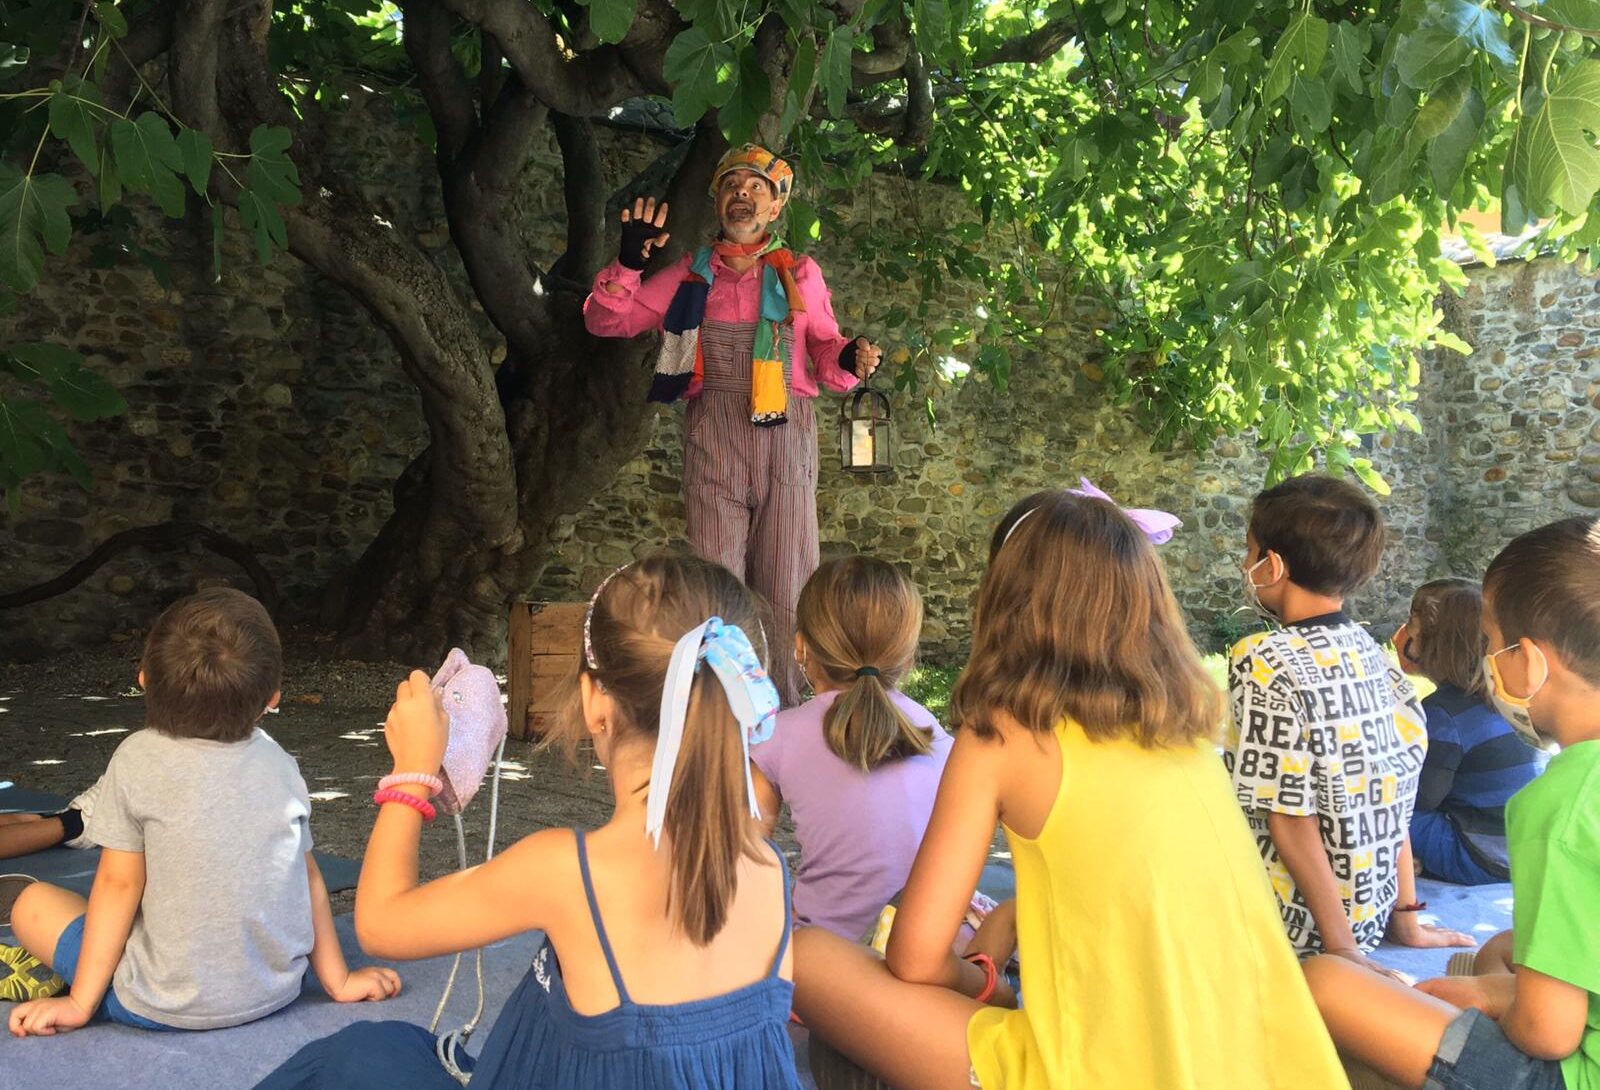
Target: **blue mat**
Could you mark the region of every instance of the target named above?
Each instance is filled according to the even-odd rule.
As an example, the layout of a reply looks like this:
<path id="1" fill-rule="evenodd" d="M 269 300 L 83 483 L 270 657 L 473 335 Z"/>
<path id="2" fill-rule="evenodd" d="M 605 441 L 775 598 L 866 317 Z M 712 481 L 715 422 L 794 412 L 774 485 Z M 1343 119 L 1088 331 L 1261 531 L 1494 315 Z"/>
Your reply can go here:
<path id="1" fill-rule="evenodd" d="M 55 1090 L 93 1086 L 103 1090 L 233 1090 L 251 1087 L 306 1043 L 358 1021 L 401 1019 L 426 1026 L 442 993 L 451 959 L 441 958 L 415 963 L 392 963 L 402 976 L 402 995 L 383 1003 L 336 1004 L 327 999 L 309 972 L 303 997 L 285 1010 L 243 1027 L 194 1033 L 159 1033 L 100 1023 L 54 1038 L 1 1039 L 0 1088 Z M 494 946 L 484 955 L 488 1013 L 470 1051 L 476 1052 L 497 1012 L 532 960 L 540 937 L 531 933 Z M 443 1026 L 455 1029 L 471 1015 L 476 1002 L 476 984 L 469 963 L 463 966 Z M 337 919 L 341 941 L 352 966 L 374 963 L 359 953 L 350 916 Z M 10 1004 L 0 1003 L 0 1019 L 9 1016 Z"/>
<path id="2" fill-rule="evenodd" d="M 402 974 L 402 995 L 383 1003 L 336 1004 L 327 999 L 309 972 L 302 998 L 286 1009 L 249 1025 L 216 1031 L 159 1033 L 100 1023 L 58 1037 L 17 1039 L 0 1036 L 0 1088 L 55 1090 L 92 1086 L 99 1090 L 247 1090 L 305 1044 L 355 1022 L 397 1019 L 427 1026 L 443 991 L 452 959 L 445 957 L 410 963 L 389 963 Z M 538 933 L 528 933 L 490 947 L 485 954 L 486 1013 L 468 1051 L 477 1054 L 506 998 L 526 972 L 542 939 Z M 473 1013 L 477 995 L 471 960 L 465 959 L 441 1028 L 456 1029 Z M 352 967 L 375 962 L 359 953 L 350 915 L 336 920 L 342 945 Z M 810 1077 L 804 1032 L 792 1028 L 802 1086 L 816 1090 Z M 0 1002 L 0 1022 L 8 1016 L 11 1005 Z"/>
<path id="3" fill-rule="evenodd" d="M 1460 886 L 1420 878 L 1417 882 L 1417 897 L 1429 906 L 1421 915 L 1422 922 L 1436 924 L 1467 933 L 1475 938 L 1480 945 L 1493 935 L 1512 926 L 1512 891 L 1509 883 L 1472 887 Z M 1379 963 L 1406 974 L 1417 981 L 1445 975 L 1447 960 L 1463 948 L 1415 949 L 1400 947 L 1385 941 L 1372 956 Z"/>

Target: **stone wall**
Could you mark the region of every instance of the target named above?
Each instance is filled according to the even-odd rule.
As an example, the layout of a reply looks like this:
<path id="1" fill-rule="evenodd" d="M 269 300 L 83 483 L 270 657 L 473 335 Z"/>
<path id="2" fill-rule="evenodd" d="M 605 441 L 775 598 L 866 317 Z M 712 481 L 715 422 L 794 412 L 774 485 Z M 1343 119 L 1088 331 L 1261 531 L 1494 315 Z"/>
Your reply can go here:
<path id="1" fill-rule="evenodd" d="M 128 396 L 128 415 L 71 430 L 96 475 L 88 493 L 65 480 L 30 479 L 18 514 L 0 510 L 0 591 L 31 585 L 59 573 L 116 530 L 175 518 L 204 524 L 250 545 L 276 579 L 289 618 L 315 613 L 318 588 L 355 558 L 389 514 L 389 485 L 426 441 L 417 399 L 381 333 L 345 296 L 286 257 L 259 268 L 243 238 L 230 236 L 221 283 L 211 284 L 209 232 L 162 228 L 173 252 L 175 291 L 163 291 L 143 268 L 94 269 L 85 239 L 63 260 L 51 259 L 46 284 L 0 325 L 0 341 L 49 338 L 78 348 Z M 1266 466 L 1247 440 L 1221 442 L 1205 454 L 1156 452 L 1128 415 L 1108 405 L 1083 352 L 1089 338 L 1083 317 L 1068 311 L 1047 332 L 1044 356 L 1018 360 L 1009 392 L 941 382 L 893 399 L 899 446 L 892 480 L 857 479 L 839 470 L 836 398 L 819 404 L 822 474 L 818 502 L 824 553 L 867 550 L 906 564 L 927 596 L 926 658 L 950 661 L 960 656 L 990 530 L 998 514 L 1021 494 L 1088 476 L 1124 503 L 1173 510 L 1186 524 L 1163 554 L 1200 642 L 1215 647 L 1238 625 L 1244 514 Z M 1372 456 L 1395 488 L 1383 504 L 1396 536 L 1380 577 L 1351 603 L 1358 617 L 1387 625 L 1397 620 L 1415 583 L 1446 571 L 1477 572 L 1509 535 L 1564 513 L 1600 511 L 1600 293 L 1595 277 L 1551 260 L 1472 270 L 1470 290 L 1447 308 L 1451 327 L 1479 347 L 1472 356 L 1428 360 L 1419 410 L 1425 433 L 1381 438 Z M 644 451 L 624 468 L 613 486 L 563 526 L 563 537 L 535 596 L 577 598 L 616 562 L 682 540 L 679 412 L 661 410 Z M 155 556 L 125 553 L 71 593 L 0 615 L 0 659 L 36 655 L 86 641 L 129 638 L 168 600 L 205 580 L 241 578 L 230 561 L 195 551 Z M 377 104 L 356 98 L 332 145 L 371 172 L 414 179 L 409 190 L 384 183 L 382 212 L 457 275 L 426 152 L 396 137 Z M 843 326 L 866 333 L 895 302 L 895 287 L 853 272 L 841 247 L 818 248 Z M 956 196 L 880 177 L 839 206 L 849 223 L 899 214 L 915 202 L 923 214 L 959 214 Z M 523 201 L 531 241 L 553 245 L 561 238 L 556 149 L 540 148 Z M 975 301 L 950 290 L 933 319 L 969 312 Z M 636 162 L 650 149 L 614 139 L 606 157 Z"/>

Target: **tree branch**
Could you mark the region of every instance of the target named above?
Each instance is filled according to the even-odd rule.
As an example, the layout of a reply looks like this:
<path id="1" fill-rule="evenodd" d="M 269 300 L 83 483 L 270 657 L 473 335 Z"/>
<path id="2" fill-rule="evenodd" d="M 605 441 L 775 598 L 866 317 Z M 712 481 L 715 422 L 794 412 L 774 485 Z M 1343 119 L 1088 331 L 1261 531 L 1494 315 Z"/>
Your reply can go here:
<path id="1" fill-rule="evenodd" d="M 513 74 L 505 81 L 497 98 L 485 111 L 485 117 L 476 139 L 463 158 L 485 189 L 504 195 L 524 170 L 535 139 L 547 120 L 549 109 L 523 86 L 519 78 Z"/>
<path id="2" fill-rule="evenodd" d="M 903 18 L 890 22 L 880 23 L 871 29 L 875 49 L 870 52 L 856 52 L 851 55 L 851 70 L 858 75 L 890 75 L 900 72 L 911 54 L 910 40 Z"/>
<path id="3" fill-rule="evenodd" d="M 221 115 L 218 98 L 217 63 L 220 33 L 224 12 L 224 0 L 180 0 L 173 24 L 169 79 L 172 89 L 174 111 L 184 123 L 203 132 L 216 133 L 220 128 Z"/>
<path id="4" fill-rule="evenodd" d="M 443 0 L 447 7 L 493 36 L 499 48 L 525 86 L 551 109 L 577 116 L 588 116 L 645 90 L 625 66 L 616 47 L 604 47 L 581 54 L 572 54 L 558 37 L 548 20 L 525 0 Z"/>
<path id="5" fill-rule="evenodd" d="M 606 186 L 592 124 L 586 119 L 553 112 L 551 119 L 563 160 L 563 188 L 567 222 L 567 250 L 552 268 L 552 278 L 558 276 L 586 286 L 601 266 L 605 237 L 604 215 Z"/>
<path id="6" fill-rule="evenodd" d="M 925 147 L 930 136 L 934 117 L 934 103 L 932 82 L 926 72 L 921 52 L 913 52 L 906 65 L 908 99 L 901 132 L 896 141 L 905 147 Z"/>
<path id="7" fill-rule="evenodd" d="M 102 93 L 108 103 L 120 104 L 126 101 L 129 89 L 136 77 L 139 68 L 171 48 L 174 31 L 175 4 L 170 0 L 163 0 L 145 12 L 144 17 L 131 23 L 128 35 L 113 44 L 113 49 L 120 62 L 108 65 L 102 85 Z"/>
<path id="8" fill-rule="evenodd" d="M 478 92 L 482 112 L 487 113 L 488 109 L 498 98 L 502 89 L 504 58 L 497 43 L 492 36 L 480 32 L 480 70 L 478 80 Z"/>
<path id="9" fill-rule="evenodd" d="M 975 54 L 969 66 L 976 68 L 987 67 L 1004 63 L 1039 63 L 1055 55 L 1076 35 L 1077 30 L 1075 20 L 1062 18 L 1049 21 L 1031 32 L 999 43 Z"/>
<path id="10" fill-rule="evenodd" d="M 1517 20 L 1535 27 L 1562 32 L 1570 31 L 1591 39 L 1600 38 L 1600 29 L 1587 29 L 1571 26 L 1536 15 L 1520 7 L 1508 0 L 1495 0 L 1495 6 Z"/>
<path id="11" fill-rule="evenodd" d="M 444 204 L 453 240 L 483 311 L 507 340 L 509 362 L 538 358 L 541 345 L 549 334 L 549 299 L 536 265 L 527 256 L 524 240 L 512 216 L 512 197 L 533 145 L 548 115 L 548 109 L 512 74 L 506 79 L 477 136 L 458 162 L 441 169 Z"/>
<path id="12" fill-rule="evenodd" d="M 437 131 L 439 155 L 447 162 L 455 160 L 476 133 L 477 123 L 471 91 L 464 72 L 450 49 L 451 15 L 432 0 L 406 0 L 401 5 L 403 16 L 403 42 L 406 53 L 417 73 L 419 84 Z"/>
<path id="13" fill-rule="evenodd" d="M 666 147 L 649 165 L 609 195 L 606 202 L 604 215 L 608 220 L 618 214 L 623 207 L 630 206 L 635 198 L 655 196 L 666 192 L 692 146 L 692 139 L 683 139 Z"/>

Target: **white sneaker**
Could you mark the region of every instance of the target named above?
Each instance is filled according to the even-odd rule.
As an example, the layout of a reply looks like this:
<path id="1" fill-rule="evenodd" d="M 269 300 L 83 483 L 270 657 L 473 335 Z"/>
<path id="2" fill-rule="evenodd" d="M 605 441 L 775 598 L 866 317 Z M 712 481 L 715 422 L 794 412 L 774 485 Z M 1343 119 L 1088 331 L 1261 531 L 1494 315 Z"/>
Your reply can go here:
<path id="1" fill-rule="evenodd" d="M 84 822 L 85 831 L 77 837 L 65 841 L 62 846 L 72 849 L 84 849 L 97 847 L 88 837 L 87 831 L 89 820 L 103 782 L 103 776 L 89 788 L 71 801 L 68 808 L 80 811 Z"/>

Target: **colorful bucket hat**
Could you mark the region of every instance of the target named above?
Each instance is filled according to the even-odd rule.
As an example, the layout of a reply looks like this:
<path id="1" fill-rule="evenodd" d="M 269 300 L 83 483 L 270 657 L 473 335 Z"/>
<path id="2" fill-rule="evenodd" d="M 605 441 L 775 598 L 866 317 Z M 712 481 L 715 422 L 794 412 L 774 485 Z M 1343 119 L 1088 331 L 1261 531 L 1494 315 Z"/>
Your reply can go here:
<path id="1" fill-rule="evenodd" d="M 716 167 L 711 183 L 711 191 L 713 196 L 722 177 L 733 170 L 748 170 L 765 178 L 773 185 L 778 201 L 786 200 L 790 193 L 795 174 L 788 163 L 763 147 L 753 144 L 746 144 L 725 154 Z"/>

